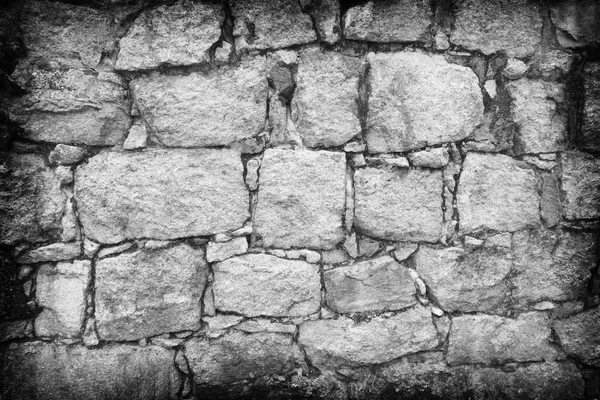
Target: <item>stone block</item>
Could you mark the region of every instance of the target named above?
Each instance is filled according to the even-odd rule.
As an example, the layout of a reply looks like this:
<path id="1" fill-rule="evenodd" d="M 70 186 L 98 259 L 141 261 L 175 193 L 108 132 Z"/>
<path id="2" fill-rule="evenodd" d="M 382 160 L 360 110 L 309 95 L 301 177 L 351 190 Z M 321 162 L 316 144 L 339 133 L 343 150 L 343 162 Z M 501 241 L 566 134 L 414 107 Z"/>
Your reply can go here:
<path id="1" fill-rule="evenodd" d="M 582 97 L 580 127 L 579 125 L 578 147 L 583 150 L 595 152 L 600 151 L 600 61 L 593 63 L 586 63 L 583 70 L 582 77 L 583 90 Z"/>
<path id="2" fill-rule="evenodd" d="M 550 9 L 552 22 L 557 26 L 557 39 L 562 46 L 570 48 L 576 48 L 600 43 L 600 6 L 595 0 L 585 0 L 583 1 L 573 1 L 553 2 Z"/>
<path id="3" fill-rule="evenodd" d="M 600 217 L 600 159 L 595 158 L 580 152 L 570 151 L 561 154 L 562 180 L 562 188 L 564 195 L 562 199 L 563 215 L 567 220 L 587 219 L 591 219 Z"/>
<path id="4" fill-rule="evenodd" d="M 598 333 L 600 329 L 600 307 L 587 310 L 563 320 L 558 320 L 554 322 L 554 327 L 561 343 L 567 353 L 575 357 L 584 363 L 591 366 L 600 367 L 600 337 Z"/>

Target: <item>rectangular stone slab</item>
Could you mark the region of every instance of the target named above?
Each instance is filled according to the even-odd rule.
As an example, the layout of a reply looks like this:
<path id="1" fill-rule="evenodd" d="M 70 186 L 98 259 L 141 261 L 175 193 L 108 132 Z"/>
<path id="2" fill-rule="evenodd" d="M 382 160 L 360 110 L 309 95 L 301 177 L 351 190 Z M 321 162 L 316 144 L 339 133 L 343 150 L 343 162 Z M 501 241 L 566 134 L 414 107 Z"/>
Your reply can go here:
<path id="1" fill-rule="evenodd" d="M 239 153 L 231 150 L 161 150 L 130 153 L 106 152 L 91 158 L 88 164 L 77 169 L 75 176 L 75 196 L 81 222 L 89 238 L 104 243 L 118 243 L 126 239 L 143 238 L 166 239 L 206 235 L 240 228 L 249 215 L 247 190 L 243 180 L 243 167 Z"/>

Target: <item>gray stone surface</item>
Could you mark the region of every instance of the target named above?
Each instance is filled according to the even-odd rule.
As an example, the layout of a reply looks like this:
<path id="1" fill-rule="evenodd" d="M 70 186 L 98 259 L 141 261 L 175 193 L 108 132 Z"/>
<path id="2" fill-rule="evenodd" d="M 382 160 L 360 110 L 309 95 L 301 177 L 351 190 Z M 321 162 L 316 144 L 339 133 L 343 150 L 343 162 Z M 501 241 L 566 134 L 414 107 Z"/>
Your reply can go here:
<path id="1" fill-rule="evenodd" d="M 563 216 L 567 219 L 571 220 L 576 219 L 590 219 L 600 217 L 600 159 L 595 158 L 580 152 L 570 151 L 561 154 L 562 178 L 562 188 L 564 195 L 562 199 L 563 211 Z"/>
<path id="2" fill-rule="evenodd" d="M 29 321 L 25 320 L 19 320 L 15 321 L 8 321 L 0 322 L 0 342 L 9 341 L 26 337 Z"/>
<path id="3" fill-rule="evenodd" d="M 417 152 L 411 153 L 408 156 L 412 166 L 416 167 L 435 168 L 442 168 L 448 164 L 449 160 L 449 156 L 448 151 L 444 146 L 440 148 L 435 148 Z"/>
<path id="4" fill-rule="evenodd" d="M 240 62 L 237 66 L 219 68 L 206 73 L 193 72 L 188 75 L 153 75 L 141 77 L 132 81 L 131 86 L 136 103 L 148 126 L 150 132 L 159 142 L 168 147 L 194 147 L 229 146 L 257 135 L 263 130 L 266 114 L 267 84 L 265 58 L 260 56 Z"/>
<path id="5" fill-rule="evenodd" d="M 591 365 L 596 367 L 600 367 L 600 337 L 598 333 L 600 329 L 600 307 L 587 310 L 563 320 L 558 320 L 554 322 L 554 327 L 561 343 L 567 353 L 576 357 L 586 364 Z"/>
<path id="6" fill-rule="evenodd" d="M 302 150 L 295 151 L 289 150 L 268 149 L 264 154 L 260 174 L 260 187 L 254 219 L 255 231 L 262 237 L 265 247 L 289 248 L 296 247 L 319 249 L 331 249 L 344 239 L 342 220 L 345 202 L 345 180 L 346 173 L 345 154 L 322 151 L 317 152 Z"/>
<path id="7" fill-rule="evenodd" d="M 200 328 L 200 299 L 207 281 L 209 270 L 204 258 L 203 250 L 194 249 L 184 243 L 166 249 L 137 251 L 99 260 L 96 265 L 95 290 L 96 324 L 100 338 L 104 340 L 134 340 L 164 333 L 186 330 L 195 330 Z"/>
<path id="8" fill-rule="evenodd" d="M 557 26 L 557 38 L 560 44 L 565 47 L 575 48 L 600 43 L 600 6 L 595 0 L 586 0 L 582 1 L 562 2 L 553 2 L 550 10 L 552 22 Z"/>
<path id="9" fill-rule="evenodd" d="M 261 333 L 245 334 L 241 332 L 236 332 L 214 340 L 195 338 L 185 343 L 184 352 L 194 375 L 195 383 L 203 385 L 221 385 L 252 378 L 275 374 L 286 374 L 303 364 L 302 354 L 296 344 L 292 343 L 291 336 L 278 333 Z"/>
<path id="10" fill-rule="evenodd" d="M 340 15 L 340 7 L 339 0 L 312 0 L 311 3 L 315 22 L 315 26 L 319 34 L 320 39 L 326 43 L 331 44 L 337 43 L 341 38 Z"/>
<path id="11" fill-rule="evenodd" d="M 50 154 L 49 156 L 49 160 L 51 164 L 65 165 L 73 164 L 77 163 L 83 159 L 86 153 L 86 149 L 84 148 L 62 144 L 58 144 Z"/>
<path id="12" fill-rule="evenodd" d="M 78 168 L 75 174 L 75 191 L 80 219 L 88 237 L 103 243 L 118 243 L 126 239 L 137 238 L 172 239 L 182 237 L 208 235 L 241 227 L 249 215 L 247 190 L 243 180 L 243 167 L 239 153 L 229 150 L 156 150 L 132 153 L 105 152 L 91 158 L 88 164 Z"/>
<path id="13" fill-rule="evenodd" d="M 303 52 L 300 57 L 296 82 L 296 89 L 293 100 L 294 118 L 295 126 L 304 144 L 309 147 L 333 147 L 342 145 L 361 132 L 358 113 L 358 86 L 360 67 L 360 62 L 358 58 L 346 56 L 333 52 L 323 52 L 319 49 L 310 49 Z"/>
<path id="14" fill-rule="evenodd" d="M 583 150 L 592 151 L 600 151 L 600 62 L 589 62 L 585 64 L 582 75 L 583 91 L 582 97 L 583 101 L 581 112 L 581 118 L 578 142 L 579 147 Z"/>
<path id="15" fill-rule="evenodd" d="M 515 231 L 528 227 L 536 227 L 539 223 L 539 195 L 537 189 L 537 181 L 534 171 L 525 164 L 517 161 L 510 157 L 499 154 L 486 154 L 468 153 L 465 159 L 458 187 L 457 204 L 460 217 L 460 230 L 463 234 L 487 231 Z"/>
<path id="16" fill-rule="evenodd" d="M 483 121 L 483 106 L 482 95 L 476 74 L 469 68 L 449 63 L 440 55 L 428 55 L 418 52 L 401 52 L 397 53 L 369 53 L 367 57 L 370 67 L 368 79 L 371 89 L 368 112 L 366 141 L 370 152 L 402 152 L 442 143 L 461 140 L 469 136 Z"/>
<path id="17" fill-rule="evenodd" d="M 375 317 L 371 321 L 355 323 L 352 319 L 341 317 L 335 319 L 308 321 L 301 324 L 299 329 L 298 343 L 302 346 L 311 362 L 318 368 L 324 368 L 383 363 L 404 355 L 431 349 L 438 345 L 437 335 L 430 312 L 426 308 L 418 307 L 389 317 Z"/>
<path id="18" fill-rule="evenodd" d="M 431 42 L 431 35 L 429 29 L 433 22 L 433 10 L 430 2 L 423 0 L 410 0 L 388 1 L 370 1 L 363 4 L 356 5 L 347 10 L 344 16 L 344 37 L 348 39 L 375 42 Z"/>
<path id="19" fill-rule="evenodd" d="M 508 362 L 549 361 L 556 359 L 559 353 L 550 343 L 551 337 L 550 323 L 545 313 L 531 312 L 522 314 L 515 319 L 482 314 L 457 316 L 452 319 L 447 360 L 450 365 L 471 364 L 503 364 Z"/>
<path id="20" fill-rule="evenodd" d="M 341 313 L 348 313 L 370 311 L 399 310 L 416 304 L 415 285 L 406 267 L 398 263 L 388 255 L 372 260 L 360 262 L 346 267 L 340 267 L 324 272 L 324 280 L 326 292 L 327 305 L 334 311 Z"/>
<path id="21" fill-rule="evenodd" d="M 250 254 L 229 259 L 213 265 L 214 279 L 213 290 L 216 309 L 223 312 L 234 312 L 251 317 L 262 316 L 282 317 L 287 316 L 302 316 L 318 312 L 321 300 L 321 284 L 318 266 L 298 260 L 288 260 L 265 254 Z"/>
<path id="22" fill-rule="evenodd" d="M 561 195 L 560 180 L 556 173 L 541 173 L 542 183 L 542 188 L 540 202 L 540 215 L 546 226 L 551 227 L 555 226 L 560 222 L 562 214 Z"/>
<path id="23" fill-rule="evenodd" d="M 144 123 L 136 123 L 131 126 L 127 138 L 123 144 L 123 150 L 133 150 L 142 148 L 146 147 L 148 137 L 148 133 Z"/>
<path id="24" fill-rule="evenodd" d="M 226 242 L 208 242 L 206 249 L 206 258 L 208 262 L 212 262 L 221 261 L 231 257 L 237 255 L 245 253 L 248 249 L 248 243 L 246 237 L 238 237 Z"/>
<path id="25" fill-rule="evenodd" d="M 218 3 L 197 3 L 189 1 L 181 0 L 172 5 L 166 5 L 143 11 L 135 20 L 125 36 L 119 40 L 120 49 L 115 68 L 123 70 L 139 70 L 155 68 L 162 65 L 173 65 L 180 66 L 196 64 L 210 60 L 208 51 L 213 44 L 217 42 L 221 34 L 221 25 L 225 18 L 225 11 L 223 5 Z"/>
<path id="26" fill-rule="evenodd" d="M 442 175 L 440 171 L 418 170 L 399 170 L 369 168 L 356 170 L 354 177 L 355 187 L 355 227 L 359 232 L 369 236 L 390 240 L 403 240 L 437 242 L 440 236 L 442 227 Z"/>
<path id="27" fill-rule="evenodd" d="M 78 257 L 82 251 L 80 242 L 73 242 L 71 243 L 56 243 L 40 247 L 26 252 L 17 259 L 19 263 L 24 264 L 42 262 L 47 262 L 69 260 Z"/>
<path id="28" fill-rule="evenodd" d="M 413 258 L 416 270 L 428 287 L 430 297 L 436 301 L 444 311 L 453 312 L 493 311 L 498 308 L 509 293 L 509 285 L 507 278 L 512 268 L 512 258 L 507 252 L 493 249 L 481 249 L 470 251 L 455 247 L 445 248 L 438 248 L 422 245 Z"/>
<path id="29" fill-rule="evenodd" d="M 538 4 L 524 0 L 487 0 L 483 1 L 473 0 L 461 0 L 454 3 L 455 11 L 454 29 L 451 33 L 450 41 L 471 50 L 478 50 L 487 55 L 499 52 L 504 52 L 510 57 L 524 57 L 532 55 L 541 40 L 542 18 L 541 8 Z"/>

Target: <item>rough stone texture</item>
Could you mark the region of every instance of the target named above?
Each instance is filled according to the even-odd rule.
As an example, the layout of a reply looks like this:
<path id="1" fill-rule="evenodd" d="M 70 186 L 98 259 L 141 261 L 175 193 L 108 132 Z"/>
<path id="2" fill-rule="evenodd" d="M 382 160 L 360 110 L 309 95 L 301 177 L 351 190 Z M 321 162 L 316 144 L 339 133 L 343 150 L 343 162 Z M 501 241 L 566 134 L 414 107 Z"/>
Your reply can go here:
<path id="1" fill-rule="evenodd" d="M 53 151 L 49 154 L 49 160 L 51 164 L 66 165 L 73 164 L 77 163 L 83 159 L 87 151 L 83 148 L 61 144 L 58 144 Z"/>
<path id="2" fill-rule="evenodd" d="M 409 159 L 413 167 L 438 168 L 442 168 L 447 165 L 449 161 L 449 157 L 448 150 L 442 147 L 443 148 L 436 148 L 423 151 L 419 151 L 414 153 L 409 153 Z"/>
<path id="3" fill-rule="evenodd" d="M 345 267 L 340 267 L 324 272 L 324 279 L 327 296 L 327 304 L 334 312 L 345 313 L 385 310 L 396 310 L 409 307 L 416 304 L 415 285 L 406 267 L 398 263 L 388 255 L 377 259 L 361 262 Z"/>
<path id="4" fill-rule="evenodd" d="M 87 236 L 94 240 L 105 243 L 117 243 L 126 239 L 139 238 L 172 239 L 180 237 L 207 235 L 241 227 L 248 216 L 248 195 L 243 179 L 243 166 L 238 152 L 227 150 L 150 150 L 145 152 L 127 153 L 106 152 L 91 158 L 88 164 L 77 169 L 75 176 L 75 196 L 77 200 L 79 215 Z"/>
<path id="5" fill-rule="evenodd" d="M 236 255 L 242 254 L 246 252 L 248 248 L 248 243 L 246 237 L 239 237 L 226 242 L 209 242 L 206 248 L 206 258 L 208 262 L 212 262 L 221 261 Z"/>
<path id="6" fill-rule="evenodd" d="M 452 319 L 447 360 L 450 365 L 469 364 L 501 364 L 509 362 L 548 361 L 556 359 L 558 355 L 557 350 L 550 345 L 551 333 L 549 321 L 545 313 L 530 312 L 522 314 L 515 319 L 482 314 L 458 316 Z"/>
<path id="7" fill-rule="evenodd" d="M 583 1 L 561 2 L 553 2 L 551 8 L 551 17 L 552 21 L 557 27 L 557 38 L 561 46 L 575 48 L 600 43 L 600 5 L 594 0 Z"/>
<path id="8" fill-rule="evenodd" d="M 18 400 L 43 399 L 52 400 L 75 400 L 80 399 L 101 400 L 109 398 L 148 399 L 160 399 L 175 398 L 179 389 L 180 379 L 173 365 L 173 352 L 157 346 L 142 347 L 125 345 L 108 345 L 95 349 L 88 349 L 83 346 L 61 346 L 40 342 L 30 342 L 12 346 L 7 352 L 3 374 L 0 375 L 7 393 L 7 398 Z"/>
<path id="9" fill-rule="evenodd" d="M 265 332 L 278 333 L 282 333 L 295 334 L 296 330 L 296 325 L 290 324 L 286 324 L 275 322 L 265 319 L 257 319 L 255 320 L 248 320 L 243 322 L 235 327 L 238 331 L 239 330 L 250 333 Z"/>
<path id="10" fill-rule="evenodd" d="M 196 147 L 229 146 L 257 135 L 263 130 L 266 110 L 267 88 L 265 58 L 261 56 L 243 61 L 234 67 L 225 67 L 213 70 L 207 73 L 193 72 L 188 75 L 152 75 L 135 79 L 131 84 L 135 101 L 148 126 L 150 132 L 159 142 L 168 147 Z"/>
<path id="11" fill-rule="evenodd" d="M 182 0 L 171 6 L 162 6 L 142 12 L 137 18 L 124 37 L 119 40 L 120 49 L 115 69 L 130 70 L 150 69 L 163 65 L 175 65 L 180 66 L 194 64 L 210 60 L 207 52 L 213 44 L 217 42 L 221 34 L 221 25 L 225 18 L 225 11 L 222 4 L 216 3 L 198 3 Z"/>
<path id="12" fill-rule="evenodd" d="M 142 148 L 146 147 L 148 135 L 145 125 L 137 123 L 132 125 L 129 131 L 127 138 L 123 144 L 123 150 L 133 150 Z"/>
<path id="13" fill-rule="evenodd" d="M 0 342 L 8 341 L 22 338 L 26 337 L 28 324 L 30 322 L 26 320 L 22 320 L 18 321 L 14 321 L 0 322 Z"/>
<path id="14" fill-rule="evenodd" d="M 35 320 L 35 327 L 37 336 L 50 336 L 57 335 L 71 337 L 78 336 L 83 326 L 86 303 L 86 292 L 91 278 L 91 261 L 75 261 L 71 263 L 61 262 L 54 266 L 47 264 L 42 265 L 38 270 L 37 281 L 36 298 L 38 305 L 42 307 L 42 311 Z"/>
<path id="15" fill-rule="evenodd" d="M 429 246 L 420 246 L 413 259 L 416 270 L 428 287 L 430 297 L 436 301 L 444 311 L 451 312 L 459 311 L 463 312 L 484 311 L 492 311 L 499 307 L 508 293 L 509 287 L 507 277 L 511 271 L 512 260 L 508 252 L 492 249 L 480 249 L 470 252 L 460 248 L 436 248 Z"/>
<path id="16" fill-rule="evenodd" d="M 454 3 L 455 11 L 454 29 L 451 33 L 450 41 L 471 50 L 478 50 L 487 55 L 499 52 L 504 52 L 510 57 L 524 57 L 532 55 L 541 40 L 542 14 L 538 4 L 525 0 L 487 0 L 483 1 L 475 0 L 460 0 Z"/>
<path id="17" fill-rule="evenodd" d="M 433 8 L 428 0 L 419 0 L 415 1 L 409 0 L 393 1 L 387 0 L 385 1 L 371 1 L 352 7 L 345 12 L 344 19 L 344 37 L 348 39 L 375 42 L 427 42 L 431 41 L 429 29 L 433 21 Z"/>
<path id="18" fill-rule="evenodd" d="M 514 120 L 517 125 L 517 134 L 514 139 L 515 154 L 534 153 L 544 153 L 564 150 L 567 120 L 566 115 L 561 114 L 557 108 L 557 104 L 561 104 L 564 100 L 564 85 L 556 83 L 524 79 L 509 83 L 506 87 L 512 98 L 511 108 Z"/>
<path id="19" fill-rule="evenodd" d="M 234 312 L 251 317 L 261 316 L 272 316 L 276 317 L 291 316 L 301 316 L 314 313 L 319 310 L 321 298 L 321 290 L 319 270 L 319 266 L 296 260 L 288 260 L 264 254 L 250 254 L 229 259 L 213 265 L 214 279 L 213 291 L 216 309 L 223 312 Z"/>
<path id="20" fill-rule="evenodd" d="M 204 259 L 203 251 L 194 249 L 185 243 L 165 249 L 138 251 L 100 260 L 96 265 L 95 293 L 96 321 L 99 337 L 105 340 L 134 340 L 167 332 L 173 332 L 185 330 L 197 330 L 200 326 L 200 300 L 206 284 L 209 271 Z"/>
<path id="21" fill-rule="evenodd" d="M 507 78 L 513 80 L 518 79 L 524 76 L 528 69 L 527 64 L 520 60 L 515 58 L 508 58 L 506 66 L 502 72 L 502 75 Z"/>
<path id="22" fill-rule="evenodd" d="M 311 5 L 314 10 L 315 27 L 318 31 L 320 39 L 326 43 L 331 44 L 337 43 L 341 39 L 340 16 L 340 7 L 339 0 L 312 0 Z"/>
<path id="23" fill-rule="evenodd" d="M 295 126 L 304 144 L 309 147 L 332 147 L 342 145 L 361 132 L 358 114 L 358 87 L 360 62 L 358 58 L 350 57 L 331 52 L 324 53 L 319 49 L 312 49 L 303 52 L 300 58 L 296 80 L 297 84 L 293 105 L 296 115 Z"/>
<path id="24" fill-rule="evenodd" d="M 521 306 L 545 300 L 556 301 L 574 300 L 585 296 L 588 282 L 591 277 L 591 269 L 595 268 L 597 246 L 595 234 L 564 231 L 523 231 L 513 234 L 514 271 L 512 297 Z"/>
<path id="25" fill-rule="evenodd" d="M 291 247 L 330 249 L 343 240 L 342 218 L 345 202 L 345 182 L 346 170 L 344 153 L 300 151 L 269 149 L 264 153 L 260 174 L 260 189 L 254 219 L 255 230 L 263 239 L 265 247 L 275 247 L 287 249 Z"/>
<path id="26" fill-rule="evenodd" d="M 200 339 L 193 339 L 185 343 L 184 351 L 197 384 L 204 385 L 219 385 L 267 375 L 288 373 L 303 363 L 303 358 L 299 348 L 292 341 L 291 336 L 277 333 L 261 333 L 247 334 L 236 332 L 214 340 Z"/>
<path id="27" fill-rule="evenodd" d="M 441 234 L 442 222 L 442 175 L 440 171 L 417 170 L 394 170 L 370 168 L 356 170 L 354 177 L 355 187 L 355 226 L 358 231 L 369 236 L 390 240 L 403 240 L 437 242 Z"/>
<path id="28" fill-rule="evenodd" d="M 40 247 L 36 249 L 28 251 L 19 257 L 17 261 L 22 264 L 42 262 L 46 262 L 67 260 L 75 258 L 81 254 L 81 242 L 75 242 L 73 243 L 57 243 Z"/>
<path id="29" fill-rule="evenodd" d="M 539 195 L 537 189 L 537 180 L 534 172 L 528 166 L 502 154 L 486 154 L 468 153 L 464 162 L 458 187 L 457 204 L 460 217 L 460 232 L 465 233 L 474 233 L 488 230 L 513 232 L 528 227 L 536 227 L 539 223 Z"/>
<path id="30" fill-rule="evenodd" d="M 552 173 L 541 173 L 542 181 L 542 190 L 540 202 L 540 215 L 546 226 L 551 227 L 556 226 L 560 221 L 562 215 L 561 194 L 559 177 Z"/>
<path id="31" fill-rule="evenodd" d="M 482 95 L 476 74 L 469 68 L 449 63 L 440 55 L 428 55 L 417 52 L 402 52 L 398 53 L 369 53 L 367 57 L 370 67 L 368 80 L 371 88 L 368 113 L 366 141 L 370 152 L 401 152 L 437 144 L 461 140 L 469 136 L 483 120 L 483 106 Z"/>
<path id="32" fill-rule="evenodd" d="M 254 1 L 248 0 L 232 0 L 231 5 L 232 15 L 235 22 L 233 29 L 233 34 L 236 40 L 236 49 L 241 50 L 253 50 L 276 49 L 316 41 L 317 37 L 310 16 L 302 12 L 299 1 L 275 0 L 258 0 Z"/>
<path id="33" fill-rule="evenodd" d="M 600 329 L 600 308 L 596 307 L 585 311 L 570 317 L 564 320 L 559 320 L 555 321 L 554 326 L 560 341 L 568 354 L 573 355 L 585 363 L 596 367 L 600 367 L 600 337 L 598 333 Z"/>
<path id="34" fill-rule="evenodd" d="M 562 187 L 564 195 L 562 199 L 563 215 L 566 219 L 588 219 L 600 217 L 600 159 L 591 157 L 583 153 L 575 152 L 566 152 L 561 155 L 562 177 Z"/>
<path id="35" fill-rule="evenodd" d="M 582 75 L 583 93 L 582 97 L 583 103 L 581 106 L 581 117 L 579 131 L 578 146 L 583 150 L 592 151 L 596 152 L 600 151 L 600 62 L 586 63 L 584 67 Z"/>

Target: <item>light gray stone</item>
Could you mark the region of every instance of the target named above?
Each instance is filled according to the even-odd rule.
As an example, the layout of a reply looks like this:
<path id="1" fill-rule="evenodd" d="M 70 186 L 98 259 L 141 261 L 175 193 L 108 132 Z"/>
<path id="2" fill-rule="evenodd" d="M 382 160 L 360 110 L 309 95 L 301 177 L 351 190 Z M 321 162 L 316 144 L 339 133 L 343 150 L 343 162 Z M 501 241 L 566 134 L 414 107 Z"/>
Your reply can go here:
<path id="1" fill-rule="evenodd" d="M 508 58 L 506 66 L 502 72 L 502 75 L 507 78 L 513 80 L 518 79 L 524 76 L 528 69 L 527 64 L 520 60 L 515 58 Z"/>
<path id="2" fill-rule="evenodd" d="M 226 242 L 209 242 L 206 249 L 206 261 L 211 262 L 221 261 L 233 256 L 245 253 L 248 249 L 248 243 L 246 237 L 238 237 Z"/>
<path id="3" fill-rule="evenodd" d="M 559 356 L 558 351 L 550 344 L 551 336 L 550 324 L 546 314 L 538 312 L 523 313 L 515 319 L 482 314 L 457 316 L 452 319 L 447 360 L 450 365 L 471 364 L 503 364 L 508 362 L 551 361 Z"/>
<path id="4" fill-rule="evenodd" d="M 318 31 L 320 39 L 327 44 L 336 44 L 341 38 L 340 15 L 340 7 L 339 0 L 312 0 L 311 4 L 314 10 L 315 27 Z"/>
<path id="5" fill-rule="evenodd" d="M 100 260 L 96 265 L 95 294 L 95 316 L 99 337 L 104 340 L 135 340 L 164 333 L 185 330 L 196 330 L 200 328 L 200 299 L 207 281 L 209 270 L 204 258 L 203 251 L 194 249 L 184 243 L 167 249 L 155 250 L 142 250 Z"/>
<path id="6" fill-rule="evenodd" d="M 375 317 L 371 321 L 355 323 L 352 319 L 344 317 L 339 318 L 304 322 L 300 327 L 298 342 L 304 349 L 308 357 L 316 367 L 323 368 L 383 363 L 404 355 L 431 349 L 438 345 L 437 332 L 433 324 L 430 312 L 424 308 L 419 307 L 388 317 Z"/>
<path id="7" fill-rule="evenodd" d="M 265 247 L 274 247 L 286 249 L 297 247 L 317 249 L 331 249 L 344 239 L 342 220 L 345 203 L 345 182 L 346 176 L 345 153 L 338 153 L 322 151 L 317 152 L 302 150 L 297 151 L 273 149 L 267 149 L 264 154 L 260 175 L 260 189 L 254 219 L 255 231 L 262 237 Z"/>
<path id="8" fill-rule="evenodd" d="M 82 337 L 85 347 L 92 347 L 97 346 L 100 342 L 96 331 L 95 324 L 95 318 L 89 318 L 86 322 L 85 328 Z"/>
<path id="9" fill-rule="evenodd" d="M 586 0 L 588 1 L 566 2 L 556 2 L 551 5 L 551 16 L 552 22 L 557 26 L 557 38 L 560 44 L 565 47 L 576 48 L 600 43 L 600 6 L 595 0 Z"/>
<path id="10" fill-rule="evenodd" d="M 362 256 L 371 257 L 379 251 L 380 243 L 376 241 L 366 237 L 360 237 L 358 240 L 358 256 Z"/>
<path id="11" fill-rule="evenodd" d="M 497 93 L 497 85 L 495 80 L 487 80 L 484 84 L 485 89 L 491 98 L 493 99 L 496 97 Z"/>
<path id="12" fill-rule="evenodd" d="M 409 307 L 416 304 L 415 286 L 407 268 L 397 262 L 389 256 L 384 256 L 377 259 L 361 262 L 345 267 L 339 267 L 325 272 L 324 275 L 327 303 L 332 310 L 339 313 L 347 313 L 371 311 L 397 310 Z"/>
<path id="13" fill-rule="evenodd" d="M 81 253 L 81 242 L 74 242 L 72 243 L 56 243 L 40 247 L 26 252 L 17 259 L 18 263 L 24 264 L 42 262 L 47 262 L 69 260 L 78 257 Z"/>
<path id="14" fill-rule="evenodd" d="M 267 93 L 266 66 L 264 57 L 260 56 L 240 62 L 237 66 L 219 68 L 206 73 L 193 72 L 188 75 L 151 75 L 135 79 L 131 83 L 134 98 L 151 134 L 162 144 L 168 147 L 194 147 L 233 146 L 257 135 L 264 129 Z"/>
<path id="15" fill-rule="evenodd" d="M 573 355 L 585 363 L 596 367 L 600 367 L 600 337 L 598 333 L 600 329 L 600 307 L 587 310 L 563 320 L 559 320 L 555 321 L 554 326 L 561 343 L 568 354 Z"/>
<path id="16" fill-rule="evenodd" d="M 457 204 L 460 217 L 460 230 L 463 234 L 487 231 L 506 231 L 511 232 L 539 225 L 539 209 L 540 197 L 537 190 L 537 180 L 534 172 L 526 164 L 517 162 L 509 156 L 498 154 L 486 154 L 468 153 L 465 160 L 458 187 Z"/>
<path id="17" fill-rule="evenodd" d="M 210 317 L 203 317 L 202 321 L 207 323 L 211 331 L 221 330 L 229 328 L 236 325 L 242 321 L 245 317 L 233 315 L 217 315 Z"/>
<path id="18" fill-rule="evenodd" d="M 321 260 L 322 264 L 328 265 L 335 264 L 340 264 L 348 261 L 348 255 L 344 250 L 340 249 L 335 249 L 328 251 L 323 251 L 321 255 Z"/>
<path id="19" fill-rule="evenodd" d="M 133 247 L 133 243 L 129 242 L 127 242 L 122 244 L 101 249 L 98 253 L 98 259 L 102 258 L 120 253 L 121 253 Z"/>
<path id="20" fill-rule="evenodd" d="M 142 148 L 146 147 L 147 137 L 148 136 L 146 128 L 143 123 L 137 123 L 132 125 L 129 131 L 127 138 L 123 144 L 123 150 L 133 150 Z"/>
<path id="21" fill-rule="evenodd" d="M 93 258 L 96 254 L 101 246 L 101 245 L 92 241 L 87 238 L 85 238 L 83 242 L 83 249 L 84 253 L 87 258 Z"/>
<path id="22" fill-rule="evenodd" d="M 395 259 L 401 262 L 409 258 L 418 248 L 418 243 L 413 243 L 405 242 L 403 243 L 397 243 L 395 246 L 396 250 L 393 253 Z"/>
<path id="23" fill-rule="evenodd" d="M 457 247 L 443 248 L 438 248 L 422 245 L 413 258 L 416 270 L 428 287 L 430 297 L 436 301 L 444 311 L 451 312 L 493 311 L 498 308 L 509 293 L 509 285 L 507 278 L 511 271 L 512 261 L 510 254 L 506 252 L 493 249 L 484 249 L 468 251 Z"/>
<path id="24" fill-rule="evenodd" d="M 354 178 L 355 184 L 355 228 L 359 232 L 372 237 L 390 240 L 407 240 L 437 242 L 441 234 L 442 222 L 442 175 L 440 171 L 418 170 L 391 170 L 371 168 L 356 170 Z"/>
<path id="25" fill-rule="evenodd" d="M 247 162 L 246 168 L 247 172 L 245 179 L 246 184 L 250 190 L 256 190 L 258 187 L 258 172 L 260 165 L 259 161 L 255 159 L 252 159 Z"/>
<path id="26" fill-rule="evenodd" d="M 548 78 L 565 76 L 564 75 L 570 72 L 575 56 L 574 54 L 562 50 L 554 49 L 548 49 L 540 54 L 537 58 L 537 66 L 540 74 L 544 77 Z"/>
<path id="27" fill-rule="evenodd" d="M 80 331 L 83 327 L 86 303 L 86 294 L 91 276 L 91 261 L 75 261 L 71 262 L 59 262 L 54 266 L 47 264 L 40 266 L 37 276 L 36 300 L 42 311 L 35 320 L 35 327 L 37 336 L 49 336 L 58 335 L 68 337 L 74 337 L 79 336 Z"/>
<path id="28" fill-rule="evenodd" d="M 576 219 L 590 219 L 600 217 L 600 159 L 592 157 L 583 153 L 573 151 L 561 154 L 562 178 L 562 188 L 564 195 L 562 204 L 563 208 L 563 216 L 567 219 L 571 220 Z"/>
<path id="29" fill-rule="evenodd" d="M 449 156 L 448 151 L 444 146 L 440 148 L 435 148 L 417 152 L 409 154 L 409 159 L 413 167 L 438 168 L 443 168 L 448 164 L 449 160 Z"/>
<path id="30" fill-rule="evenodd" d="M 487 55 L 499 52 L 504 52 L 510 57 L 526 57 L 532 55 L 541 40 L 542 20 L 542 13 L 538 4 L 524 0 L 486 0 L 482 2 L 477 0 L 460 0 L 453 4 L 455 11 L 454 29 L 451 33 L 450 42 L 472 50 L 478 50 Z"/>
<path id="31" fill-rule="evenodd" d="M 49 160 L 51 164 L 65 165 L 73 164 L 77 163 L 83 159 L 87 151 L 84 148 L 62 144 L 58 144 L 50 154 L 49 156 Z"/>
<path id="32" fill-rule="evenodd" d="M 296 326 L 293 324 L 286 324 L 275 322 L 265 319 L 257 319 L 255 320 L 248 320 L 241 323 L 235 327 L 235 329 L 250 333 L 264 332 L 279 333 L 295 334 L 296 330 Z"/>
<path id="33" fill-rule="evenodd" d="M 248 205 L 248 193 L 243 180 L 243 167 L 239 153 L 229 150 L 170 150 L 156 149 L 142 152 L 130 153 L 105 152 L 91 158 L 88 164 L 77 169 L 75 176 L 75 191 L 80 219 L 88 237 L 103 243 L 118 243 L 126 239 L 144 238 L 171 239 L 182 237 L 208 235 L 241 227 L 249 216 Z M 177 179 L 173 179 L 173 174 L 177 174 Z"/>
<path id="34" fill-rule="evenodd" d="M 317 312 L 320 306 L 321 296 L 321 284 L 318 266 L 298 260 L 287 260 L 264 254 L 250 254 L 229 259 L 213 265 L 214 279 L 213 290 L 216 309 L 223 312 L 235 312 L 249 317 L 264 316 L 282 317 L 287 316 L 291 317 L 307 315 Z"/>
<path id="35" fill-rule="evenodd" d="M 371 88 L 367 126 L 366 140 L 369 151 L 373 153 L 390 152 L 401 152 L 433 145 L 465 139 L 483 122 L 483 104 L 482 95 L 477 76 L 470 68 L 448 63 L 442 55 L 428 55 L 417 52 L 399 52 L 397 53 L 369 53 L 367 57 L 370 67 L 368 80 Z"/>

